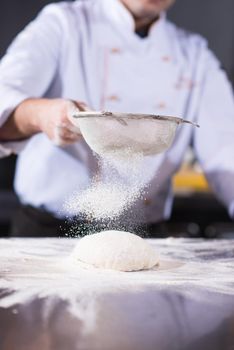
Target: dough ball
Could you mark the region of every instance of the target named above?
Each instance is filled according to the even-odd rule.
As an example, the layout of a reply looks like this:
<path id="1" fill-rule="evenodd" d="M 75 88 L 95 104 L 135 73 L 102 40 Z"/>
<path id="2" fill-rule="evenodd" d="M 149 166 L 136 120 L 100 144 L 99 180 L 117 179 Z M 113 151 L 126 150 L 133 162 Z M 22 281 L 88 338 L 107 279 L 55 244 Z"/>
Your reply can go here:
<path id="1" fill-rule="evenodd" d="M 104 231 L 83 237 L 78 242 L 72 254 L 73 259 L 77 262 L 81 262 L 97 268 L 108 269 L 123 271 L 134 271 L 147 269 L 151 268 L 159 263 L 159 257 L 150 245 L 142 238 L 134 234 L 128 232 L 111 230 L 113 231 Z"/>

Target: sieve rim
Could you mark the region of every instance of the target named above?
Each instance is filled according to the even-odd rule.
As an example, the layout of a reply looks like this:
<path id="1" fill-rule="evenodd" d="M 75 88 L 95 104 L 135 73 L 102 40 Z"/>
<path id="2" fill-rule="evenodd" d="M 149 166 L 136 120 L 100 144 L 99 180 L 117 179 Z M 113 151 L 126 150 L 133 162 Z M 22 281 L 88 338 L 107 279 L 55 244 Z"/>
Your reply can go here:
<path id="1" fill-rule="evenodd" d="M 104 118 L 115 119 L 121 123 L 122 124 L 127 125 L 125 119 L 152 119 L 157 120 L 175 122 L 173 123 L 179 124 L 186 123 L 196 127 L 200 127 L 201 126 L 192 121 L 184 119 L 179 117 L 163 115 L 152 114 L 130 113 L 115 112 L 103 111 L 76 111 L 72 114 L 72 118 L 76 119 L 91 118 L 89 117 L 98 118 L 102 117 Z"/>

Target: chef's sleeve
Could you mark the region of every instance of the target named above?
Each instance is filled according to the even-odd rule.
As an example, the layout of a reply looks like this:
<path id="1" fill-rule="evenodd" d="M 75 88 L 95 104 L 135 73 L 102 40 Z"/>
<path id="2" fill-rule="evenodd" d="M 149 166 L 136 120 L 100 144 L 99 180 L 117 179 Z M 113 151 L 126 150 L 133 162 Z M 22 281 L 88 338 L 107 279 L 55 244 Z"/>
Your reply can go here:
<path id="1" fill-rule="evenodd" d="M 230 216 L 234 219 L 234 99 L 232 86 L 225 73 L 221 68 L 219 62 L 213 54 L 206 48 L 204 60 L 204 78 L 201 84 L 201 92 L 197 115 L 198 121 L 200 128 L 195 130 L 194 141 L 194 146 L 196 155 L 210 184 L 218 198 L 222 201 L 229 211 Z"/>
<path id="2" fill-rule="evenodd" d="M 47 5 L 41 12 L 34 21 L 31 22 L 14 40 L 8 49 L 5 55 L 0 62 L 0 127 L 5 123 L 8 118 L 20 103 L 29 98 L 38 98 L 43 96 L 49 87 L 55 74 L 58 63 L 62 31 L 59 19 L 58 11 L 55 5 Z M 12 153 L 18 153 L 23 148 L 25 141 L 17 142 L 2 142 L 0 146 L 0 157 L 8 155 Z"/>

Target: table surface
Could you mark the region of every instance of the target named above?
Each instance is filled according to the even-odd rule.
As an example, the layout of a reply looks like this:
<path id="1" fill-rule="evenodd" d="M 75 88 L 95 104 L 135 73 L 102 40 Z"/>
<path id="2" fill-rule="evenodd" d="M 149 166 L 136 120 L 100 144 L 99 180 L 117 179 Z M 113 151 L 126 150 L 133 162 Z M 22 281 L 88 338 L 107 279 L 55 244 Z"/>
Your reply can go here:
<path id="1" fill-rule="evenodd" d="M 72 264 L 68 257 L 78 240 L 74 239 L 20 239 L 0 239 L 0 350 L 71 350 L 82 349 L 93 350 L 146 349 L 175 350 L 191 349 L 234 350 L 234 240 L 211 241 L 169 238 L 162 240 L 147 240 L 161 254 L 161 266 L 148 271 L 126 272 L 82 268 Z"/>

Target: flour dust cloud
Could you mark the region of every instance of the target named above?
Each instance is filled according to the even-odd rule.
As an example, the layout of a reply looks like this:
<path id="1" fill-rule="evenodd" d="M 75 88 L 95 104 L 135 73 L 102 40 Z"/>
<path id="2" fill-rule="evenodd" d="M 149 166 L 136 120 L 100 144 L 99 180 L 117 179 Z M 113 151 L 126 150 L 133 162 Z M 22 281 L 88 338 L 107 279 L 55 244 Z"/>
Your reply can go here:
<path id="1" fill-rule="evenodd" d="M 93 226 L 99 226 L 98 228 L 105 229 L 113 229 L 118 218 L 122 217 L 121 221 L 123 227 L 124 223 L 123 217 L 126 212 L 128 215 L 132 205 L 139 199 L 143 199 L 149 182 L 154 174 L 152 170 L 144 169 L 144 161 L 145 157 L 140 153 L 136 153 L 130 148 L 120 154 L 117 150 L 112 152 L 104 157 L 99 157 L 99 164 L 98 171 L 93 178 L 90 186 L 86 189 L 80 192 L 75 193 L 66 201 L 65 206 L 66 210 L 73 215 L 78 215 L 85 221 L 93 222 Z M 135 221 L 134 212 L 130 215 L 132 223 Z M 96 225 L 95 222 L 100 223 Z"/>

